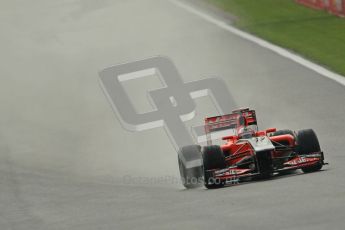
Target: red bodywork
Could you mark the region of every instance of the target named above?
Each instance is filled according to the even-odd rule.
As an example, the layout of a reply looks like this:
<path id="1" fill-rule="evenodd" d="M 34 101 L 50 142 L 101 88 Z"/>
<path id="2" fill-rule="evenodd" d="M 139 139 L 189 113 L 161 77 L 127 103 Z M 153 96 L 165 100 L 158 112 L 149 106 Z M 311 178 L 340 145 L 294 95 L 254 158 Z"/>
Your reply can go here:
<path id="1" fill-rule="evenodd" d="M 297 145 L 295 135 L 287 134 L 272 136 L 273 133 L 277 131 L 275 128 L 270 128 L 262 131 L 256 130 L 253 133 L 251 140 L 241 138 L 240 134 L 236 133 L 233 135 L 221 137 L 225 143 L 221 147 L 225 157 L 227 167 L 222 169 L 213 169 L 208 171 L 213 174 L 213 177 L 223 180 L 237 180 L 244 177 L 252 177 L 258 175 L 261 173 L 258 166 L 257 152 L 253 146 L 252 141 L 256 142 L 269 139 L 274 148 L 265 151 L 270 157 L 272 164 L 272 173 L 302 168 L 312 166 L 321 162 L 323 163 L 323 152 L 316 152 L 312 154 L 304 155 L 300 155 L 294 150 Z M 212 141 L 209 135 L 213 132 L 229 128 L 232 129 L 238 129 L 249 126 L 256 126 L 257 124 L 256 115 L 254 110 L 245 109 L 235 110 L 232 114 L 207 118 L 205 120 L 205 131 L 208 138 L 208 144 L 211 145 Z"/>

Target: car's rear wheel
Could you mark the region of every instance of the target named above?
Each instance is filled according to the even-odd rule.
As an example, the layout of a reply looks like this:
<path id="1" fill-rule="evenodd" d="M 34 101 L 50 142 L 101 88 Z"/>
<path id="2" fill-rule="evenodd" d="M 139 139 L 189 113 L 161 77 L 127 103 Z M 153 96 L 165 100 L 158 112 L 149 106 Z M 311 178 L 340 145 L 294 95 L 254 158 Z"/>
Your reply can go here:
<path id="1" fill-rule="evenodd" d="M 319 143 L 317 136 L 313 130 L 311 129 L 304 129 L 306 130 L 302 130 L 298 131 L 297 136 L 297 143 L 296 152 L 300 155 L 306 155 L 321 151 Z M 323 167 L 322 161 L 321 161 L 316 164 L 315 165 L 303 168 L 302 169 L 303 172 L 308 173 L 318 171 Z"/>
<path id="2" fill-rule="evenodd" d="M 225 183 L 225 181 L 213 177 L 213 173 L 208 171 L 209 170 L 218 169 L 222 169 L 226 168 L 226 164 L 225 157 L 222 150 L 220 147 L 221 146 L 213 145 L 212 146 L 208 146 L 204 147 L 203 152 L 204 175 L 204 183 L 205 187 L 210 189 L 223 187 Z"/>
<path id="3" fill-rule="evenodd" d="M 178 158 L 178 162 L 181 179 L 183 186 L 188 189 L 199 187 L 202 185 L 202 181 L 203 171 L 201 166 L 198 167 L 188 168 L 184 165 L 183 161 L 180 157 L 180 155 L 185 156 L 190 155 L 201 154 L 201 146 L 197 145 L 188 145 L 190 146 L 185 146 L 180 149 L 180 152 Z"/>

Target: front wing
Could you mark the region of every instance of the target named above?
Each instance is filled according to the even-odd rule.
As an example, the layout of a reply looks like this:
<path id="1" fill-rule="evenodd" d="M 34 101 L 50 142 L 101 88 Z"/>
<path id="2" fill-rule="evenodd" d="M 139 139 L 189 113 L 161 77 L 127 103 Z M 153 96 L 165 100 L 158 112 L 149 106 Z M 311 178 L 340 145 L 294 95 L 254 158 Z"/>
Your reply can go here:
<path id="1" fill-rule="evenodd" d="M 242 178 L 251 177 L 255 176 L 260 175 L 260 171 L 259 171 L 257 162 L 255 162 L 257 167 L 251 168 L 245 168 L 245 169 L 234 166 L 229 167 L 224 169 L 214 170 L 209 170 L 205 173 L 209 173 L 213 178 L 218 179 L 225 181 L 237 181 Z M 284 163 L 282 168 L 272 170 L 274 174 L 276 172 L 281 172 L 290 170 L 299 169 L 316 165 L 317 164 L 328 164 L 324 162 L 324 156 L 323 152 L 316 152 L 311 154 L 305 155 L 298 155 Z"/>

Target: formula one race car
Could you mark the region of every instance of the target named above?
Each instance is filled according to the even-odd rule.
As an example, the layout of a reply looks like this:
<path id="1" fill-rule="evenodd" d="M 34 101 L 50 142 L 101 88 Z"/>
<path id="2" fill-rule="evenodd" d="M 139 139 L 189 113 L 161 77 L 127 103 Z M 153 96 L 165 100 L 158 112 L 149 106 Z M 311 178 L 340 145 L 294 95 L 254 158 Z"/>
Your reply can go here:
<path id="1" fill-rule="evenodd" d="M 320 148 L 317 136 L 312 129 L 307 129 L 296 132 L 289 130 L 278 130 L 272 128 L 261 131 L 258 130 L 255 111 L 247 108 L 233 111 L 232 114 L 206 118 L 205 121 L 205 131 L 207 139 L 207 146 L 202 147 L 202 151 L 200 146 L 185 146 L 181 151 L 197 151 L 198 147 L 202 154 L 203 164 L 203 168 L 195 169 L 192 173 L 186 174 L 186 170 L 180 162 L 180 168 L 182 179 L 191 179 L 193 177 L 199 177 L 202 171 L 205 187 L 210 188 L 219 188 L 230 182 L 251 179 L 267 179 L 275 174 L 300 169 L 306 173 L 317 171 L 323 167 L 324 163 L 324 155 Z M 221 145 L 213 145 L 211 140 L 220 135 L 225 143 Z M 184 180 L 185 187 L 190 188 L 193 186 L 188 180 Z"/>

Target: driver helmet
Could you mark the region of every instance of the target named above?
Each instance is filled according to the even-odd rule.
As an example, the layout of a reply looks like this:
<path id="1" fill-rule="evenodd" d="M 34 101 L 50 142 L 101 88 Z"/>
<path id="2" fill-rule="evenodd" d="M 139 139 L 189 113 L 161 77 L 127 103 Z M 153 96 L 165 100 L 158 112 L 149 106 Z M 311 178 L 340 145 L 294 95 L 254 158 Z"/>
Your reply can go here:
<path id="1" fill-rule="evenodd" d="M 241 127 L 238 132 L 238 135 L 240 139 L 248 139 L 254 137 L 255 135 L 254 131 L 248 127 Z"/>

